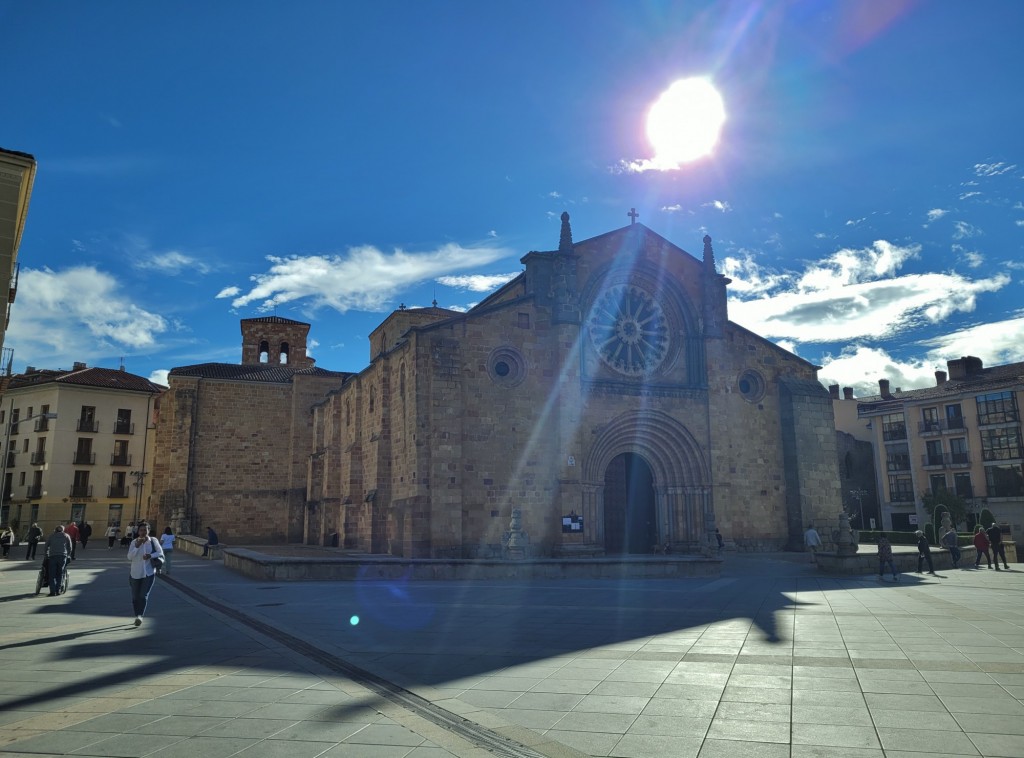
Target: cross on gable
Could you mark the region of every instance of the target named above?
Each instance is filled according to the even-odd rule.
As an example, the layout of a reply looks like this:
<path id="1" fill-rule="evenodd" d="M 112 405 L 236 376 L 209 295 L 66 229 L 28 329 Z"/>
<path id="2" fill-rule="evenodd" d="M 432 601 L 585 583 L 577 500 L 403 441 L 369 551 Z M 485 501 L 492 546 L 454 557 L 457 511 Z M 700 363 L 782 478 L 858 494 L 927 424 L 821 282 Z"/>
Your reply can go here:
<path id="1" fill-rule="evenodd" d="M 631 208 L 627 214 L 631 219 L 631 225 L 635 223 L 636 219 L 639 215 L 635 208 Z"/>

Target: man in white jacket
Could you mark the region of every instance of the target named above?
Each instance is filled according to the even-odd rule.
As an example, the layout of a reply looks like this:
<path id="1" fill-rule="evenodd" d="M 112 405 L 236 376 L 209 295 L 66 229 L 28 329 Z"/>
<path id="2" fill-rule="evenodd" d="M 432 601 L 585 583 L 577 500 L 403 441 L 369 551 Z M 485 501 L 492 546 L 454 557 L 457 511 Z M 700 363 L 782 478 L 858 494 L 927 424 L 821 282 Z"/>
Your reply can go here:
<path id="1" fill-rule="evenodd" d="M 152 559 L 157 556 L 162 562 L 164 556 L 163 551 L 158 540 L 150 536 L 148 522 L 139 522 L 136 537 L 131 541 L 128 551 L 128 559 L 131 563 L 130 578 L 131 593 L 134 615 L 134 623 L 136 627 L 140 626 L 148 604 L 148 597 L 154 583 L 156 571 Z"/>

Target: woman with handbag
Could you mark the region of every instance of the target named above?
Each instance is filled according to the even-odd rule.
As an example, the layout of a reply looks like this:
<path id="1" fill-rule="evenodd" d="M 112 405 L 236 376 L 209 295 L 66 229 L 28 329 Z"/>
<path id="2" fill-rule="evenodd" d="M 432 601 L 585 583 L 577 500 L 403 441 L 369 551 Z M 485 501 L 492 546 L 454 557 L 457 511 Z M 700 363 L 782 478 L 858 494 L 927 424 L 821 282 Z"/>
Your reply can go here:
<path id="1" fill-rule="evenodd" d="M 131 563 L 129 579 L 130 583 L 135 627 L 140 626 L 148 604 L 148 598 L 154 582 L 157 568 L 163 565 L 164 554 L 159 541 L 150 536 L 148 523 L 143 521 L 137 525 L 136 537 L 129 546 L 127 558 Z"/>
<path id="2" fill-rule="evenodd" d="M 170 526 L 167 526 L 160 538 L 161 545 L 164 555 L 164 563 L 162 568 L 156 572 L 163 575 L 169 574 L 170 564 L 176 538 Z"/>

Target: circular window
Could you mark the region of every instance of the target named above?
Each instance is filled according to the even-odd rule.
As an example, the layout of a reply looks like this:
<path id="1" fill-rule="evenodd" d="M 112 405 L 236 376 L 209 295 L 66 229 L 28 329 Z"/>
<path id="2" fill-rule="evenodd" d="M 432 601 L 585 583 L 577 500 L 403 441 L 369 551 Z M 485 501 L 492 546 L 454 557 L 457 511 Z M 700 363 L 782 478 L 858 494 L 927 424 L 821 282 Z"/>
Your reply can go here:
<path id="1" fill-rule="evenodd" d="M 758 372 L 751 370 L 747 370 L 740 375 L 737 381 L 737 386 L 741 395 L 749 402 L 754 403 L 758 402 L 764 397 L 766 386 L 765 380 Z"/>
<path id="2" fill-rule="evenodd" d="M 524 358 L 518 350 L 510 347 L 502 347 L 493 351 L 488 359 L 487 368 L 490 378 L 496 383 L 508 386 L 518 385 L 526 377 L 526 364 Z"/>
<path id="3" fill-rule="evenodd" d="M 636 285 L 617 285 L 605 290 L 594 304 L 589 321 L 590 338 L 601 359 L 614 370 L 628 376 L 644 376 L 656 370 L 664 360 L 669 350 L 669 331 L 665 315 L 659 303 L 647 292 Z"/>

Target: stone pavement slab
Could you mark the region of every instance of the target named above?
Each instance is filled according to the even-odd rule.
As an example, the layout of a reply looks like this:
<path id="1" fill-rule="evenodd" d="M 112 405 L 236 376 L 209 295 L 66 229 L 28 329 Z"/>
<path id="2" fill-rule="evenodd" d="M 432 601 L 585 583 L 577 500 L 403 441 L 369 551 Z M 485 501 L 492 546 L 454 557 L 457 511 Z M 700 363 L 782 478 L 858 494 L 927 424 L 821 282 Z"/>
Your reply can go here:
<path id="1" fill-rule="evenodd" d="M 1020 719 L 1024 694 L 1024 572 L 963 569 L 882 582 L 875 576 L 821 576 L 799 555 L 727 556 L 721 577 L 713 579 L 597 580 L 259 582 L 232 574 L 217 563 L 180 556 L 171 580 L 159 582 L 143 627 L 128 627 L 126 561 L 101 549 L 76 561 L 69 595 L 53 599 L 28 595 L 35 567 L 8 562 L 0 567 L 0 669 L 11 686 L 0 691 L 0 746 L 7 753 L 170 756 L 196 749 L 203 755 L 486 755 L 505 748 L 508 755 L 879 756 L 936 754 L 1024 756 Z"/>

